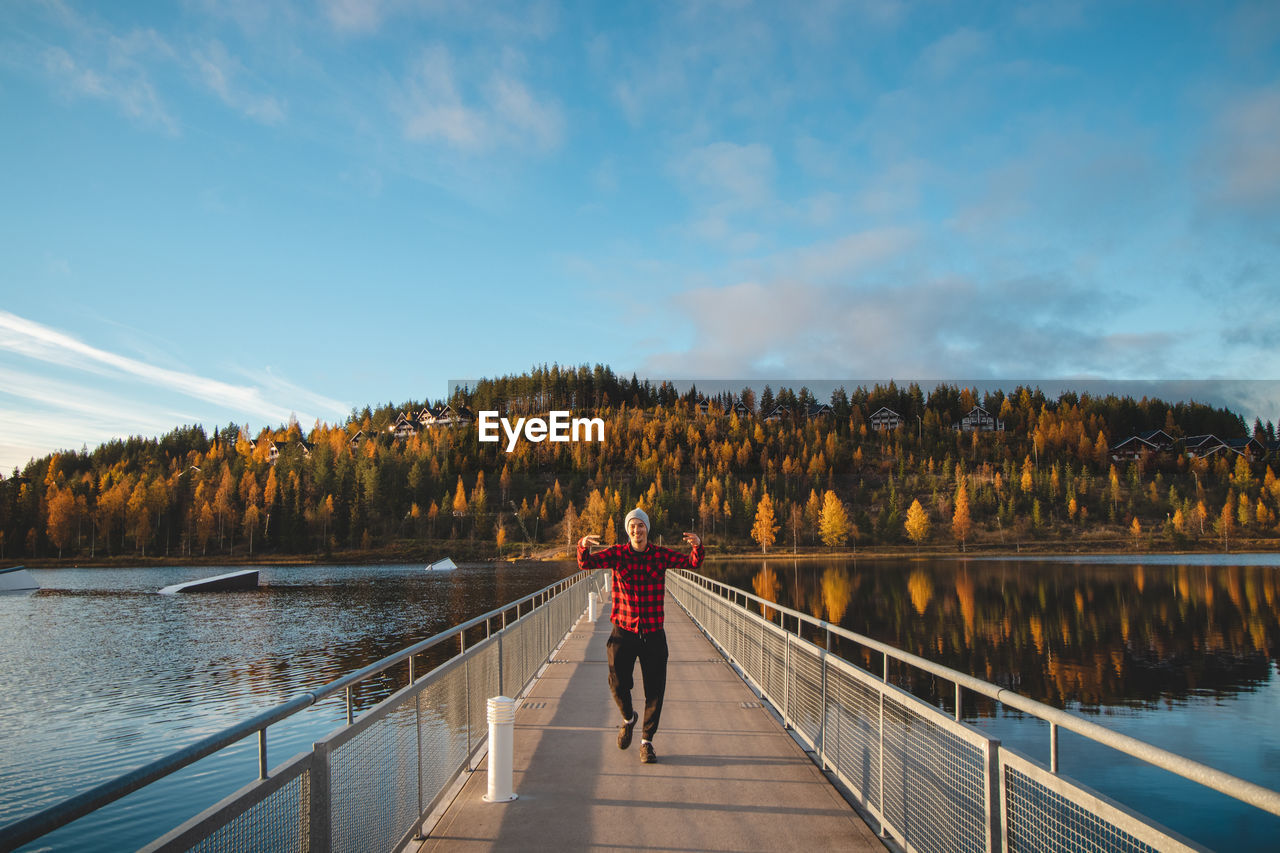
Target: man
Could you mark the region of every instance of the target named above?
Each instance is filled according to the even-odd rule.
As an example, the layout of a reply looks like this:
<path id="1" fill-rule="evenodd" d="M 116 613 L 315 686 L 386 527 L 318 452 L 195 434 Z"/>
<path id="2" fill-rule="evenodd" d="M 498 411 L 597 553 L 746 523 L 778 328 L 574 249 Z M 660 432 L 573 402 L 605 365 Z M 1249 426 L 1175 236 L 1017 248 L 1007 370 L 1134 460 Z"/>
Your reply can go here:
<path id="1" fill-rule="evenodd" d="M 665 572 L 669 569 L 698 569 L 704 554 L 698 535 L 687 531 L 682 537 L 692 547 L 689 556 L 648 542 L 650 523 L 645 511 L 636 507 L 626 517 L 623 523 L 630 542 L 612 546 L 593 555 L 589 548 L 599 544 L 599 536 L 585 535 L 578 544 L 577 557 L 579 568 L 585 570 L 608 568 L 612 570 L 612 631 L 607 644 L 610 689 L 624 721 L 619 730 L 617 745 L 624 750 L 629 747 L 638 718 L 631 700 L 634 666 L 639 659 L 645 696 L 645 708 L 640 754 L 642 763 L 654 763 L 656 759 L 652 740 L 658 728 L 665 690 L 668 653 L 664 622 Z"/>

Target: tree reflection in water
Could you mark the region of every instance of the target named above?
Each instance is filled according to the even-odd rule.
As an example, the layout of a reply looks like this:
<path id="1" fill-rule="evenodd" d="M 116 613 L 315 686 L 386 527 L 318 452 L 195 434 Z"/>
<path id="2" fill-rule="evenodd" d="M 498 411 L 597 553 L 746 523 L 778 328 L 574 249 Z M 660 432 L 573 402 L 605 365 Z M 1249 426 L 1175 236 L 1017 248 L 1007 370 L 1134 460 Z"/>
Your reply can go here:
<path id="1" fill-rule="evenodd" d="M 706 574 L 786 607 L 796 609 L 1060 708 L 1071 704 L 1085 711 L 1117 706 L 1146 707 L 1199 695 L 1226 696 L 1252 690 L 1268 680 L 1280 630 L 1277 615 L 1280 572 L 1274 565 L 1115 565 L 1027 560 L 928 560 L 792 561 L 774 560 L 705 563 Z M 950 701 L 951 687 L 929 676 L 893 665 L 890 680 L 937 705 Z M 839 653 L 873 672 L 882 672 L 882 656 L 841 641 Z M 991 714 L 991 703 L 973 701 L 969 712 Z M 825 640 L 815 631 L 805 635 L 820 643 Z"/>

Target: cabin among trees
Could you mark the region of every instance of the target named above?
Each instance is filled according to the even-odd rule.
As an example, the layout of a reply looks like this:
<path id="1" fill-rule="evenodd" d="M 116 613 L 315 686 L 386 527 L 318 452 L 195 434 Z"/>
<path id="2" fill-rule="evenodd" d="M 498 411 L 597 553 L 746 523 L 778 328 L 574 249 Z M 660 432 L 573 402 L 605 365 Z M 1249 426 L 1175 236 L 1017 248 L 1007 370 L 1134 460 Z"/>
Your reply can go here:
<path id="1" fill-rule="evenodd" d="M 1273 540 L 1280 520 L 1275 427 L 1256 422 L 1251 435 L 1237 413 L 1198 404 L 1066 393 L 1053 400 L 1028 386 L 988 393 L 942 384 L 928 392 L 917 385 L 841 388 L 820 401 L 806 388 L 707 394 L 618 376 L 600 367 L 541 367 L 520 375 L 481 380 L 447 400 L 354 410 L 344 423 L 262 430 L 252 441 L 246 426 L 184 426 L 157 438 L 136 437 L 38 459 L 0 481 L 0 560 L 168 555 L 215 558 L 264 553 L 298 556 L 415 548 L 472 548 L 477 555 L 564 548 L 588 531 L 618 541 L 625 511 L 640 504 L 652 517 L 657 539 L 695 526 L 714 552 L 753 549 L 776 526 L 774 549 L 900 546 L 938 549 L 1010 547 L 1035 540 L 1131 547 L 1231 548 L 1242 539 Z M 563 409 L 606 422 L 604 442 L 518 442 L 514 450 L 476 440 L 473 412 L 483 408 L 524 415 Z M 770 519 L 758 521 L 766 494 Z"/>

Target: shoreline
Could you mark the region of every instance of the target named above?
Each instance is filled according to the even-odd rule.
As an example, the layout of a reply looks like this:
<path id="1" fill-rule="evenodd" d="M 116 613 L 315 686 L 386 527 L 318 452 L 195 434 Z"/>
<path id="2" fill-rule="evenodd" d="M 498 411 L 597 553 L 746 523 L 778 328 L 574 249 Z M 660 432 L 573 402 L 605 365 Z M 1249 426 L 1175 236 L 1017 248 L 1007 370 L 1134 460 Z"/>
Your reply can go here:
<path id="1" fill-rule="evenodd" d="M 794 550 L 782 548 L 763 553 L 756 549 L 715 546 L 707 549 L 706 559 L 713 562 L 754 559 L 824 560 L 833 559 L 940 559 L 1006 557 L 1064 557 L 1093 555 L 1172 556 L 1184 555 L 1280 553 L 1280 538 L 1256 538 L 1233 541 L 1230 547 L 1135 547 L 1130 540 L 1095 540 L 1082 542 L 1040 541 L 1017 543 L 981 543 L 970 545 L 963 551 L 954 545 L 917 547 L 909 545 L 830 549 L 822 546 L 807 546 Z M 200 566 L 294 566 L 426 564 L 447 555 L 459 563 L 487 563 L 534 564 L 575 560 L 575 550 L 567 547 L 547 557 L 522 556 L 516 552 L 501 554 L 464 542 L 431 550 L 396 552 L 358 550 L 312 555 L 248 554 L 188 556 L 183 557 L 126 555 L 86 558 L 40 558 L 22 561 L 0 560 L 0 569 L 10 564 L 37 569 L 83 568 L 118 568 Z M 545 554 L 551 548 L 544 545 L 537 550 Z"/>

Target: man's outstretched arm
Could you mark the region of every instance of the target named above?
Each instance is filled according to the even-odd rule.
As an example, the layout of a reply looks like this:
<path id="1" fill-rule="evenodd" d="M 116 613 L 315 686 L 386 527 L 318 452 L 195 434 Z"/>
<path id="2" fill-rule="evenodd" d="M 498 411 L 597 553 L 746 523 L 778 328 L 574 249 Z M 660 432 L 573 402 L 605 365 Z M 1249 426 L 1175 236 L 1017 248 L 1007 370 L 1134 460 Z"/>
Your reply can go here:
<path id="1" fill-rule="evenodd" d="M 593 535 L 583 536 L 577 547 L 577 561 L 579 570 L 592 570 L 605 567 L 605 563 L 599 554 L 592 555 L 589 548 L 599 544 L 599 536 Z"/>

